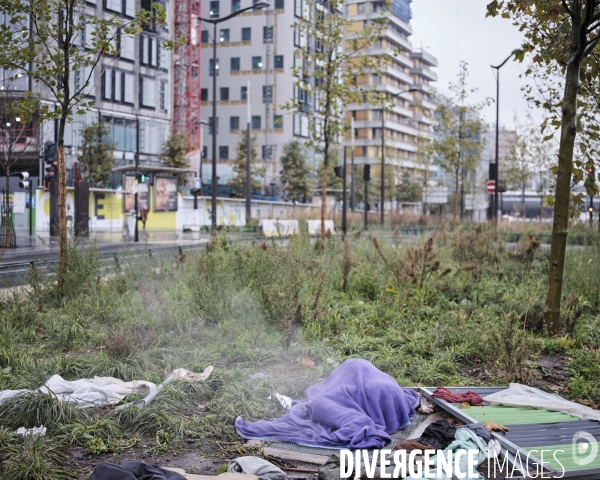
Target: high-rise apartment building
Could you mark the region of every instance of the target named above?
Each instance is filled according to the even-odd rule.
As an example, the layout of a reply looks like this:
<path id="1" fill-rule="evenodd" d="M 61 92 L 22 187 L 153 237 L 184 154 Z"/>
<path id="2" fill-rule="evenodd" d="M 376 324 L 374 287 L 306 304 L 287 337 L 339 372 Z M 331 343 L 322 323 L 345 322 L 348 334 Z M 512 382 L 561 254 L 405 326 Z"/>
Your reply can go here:
<path id="1" fill-rule="evenodd" d="M 212 58 L 213 29 L 211 24 L 202 24 L 202 102 L 203 120 L 210 122 L 211 126 L 203 129 L 203 182 L 208 183 L 211 175 L 210 164 L 212 158 L 212 125 L 217 127 L 217 173 L 220 185 L 226 184 L 232 178 L 237 146 L 245 133 L 248 121 L 251 126 L 252 135 L 256 137 L 257 153 L 259 158 L 267 168 L 263 183 L 277 183 L 281 166 L 280 160 L 284 144 L 294 138 L 308 138 L 307 118 L 282 109 L 282 105 L 293 98 L 295 80 L 292 73 L 295 50 L 298 46 L 292 28 L 297 14 L 301 14 L 301 0 L 271 0 L 269 8 L 246 12 L 218 25 L 217 36 L 217 60 L 214 66 Z M 251 5 L 250 0 L 214 0 L 203 2 L 202 13 L 205 18 L 223 17 Z M 216 122 L 211 117 L 213 75 L 218 75 L 216 97 L 218 107 Z"/>
<path id="2" fill-rule="evenodd" d="M 243 136 L 249 118 L 253 134 L 257 139 L 258 156 L 268 168 L 263 185 L 279 184 L 283 146 L 291 140 L 305 140 L 309 138 L 308 115 L 312 112 L 311 99 L 307 91 L 297 87 L 293 71 L 296 49 L 305 46 L 310 48 L 311 39 L 306 39 L 294 31 L 293 25 L 304 17 L 306 8 L 304 0 L 272 0 L 269 8 L 245 13 L 220 24 L 217 33 L 217 69 L 212 63 L 213 28 L 209 23 L 202 26 L 202 100 L 204 120 L 211 122 L 212 88 L 213 73 L 217 73 L 217 152 L 219 185 L 226 184 L 233 175 L 233 164 L 236 157 L 236 148 Z M 393 47 L 401 47 L 401 53 L 393 58 L 390 66 L 382 77 L 371 75 L 368 80 L 391 94 L 414 88 L 419 91 L 401 94 L 396 100 L 395 108 L 384 116 L 389 158 L 385 161 L 411 172 L 420 168 L 416 160 L 416 136 L 429 133 L 431 122 L 426 114 L 434 108 L 430 98 L 430 83 L 438 79 L 432 68 L 438 64 L 435 58 L 425 51 L 414 49 L 409 39 L 412 32 L 410 21 L 410 0 L 392 0 L 388 23 L 381 38 L 367 53 L 375 55 L 392 54 Z M 347 106 L 356 120 L 356 163 L 377 163 L 380 153 L 381 109 L 369 104 Z M 347 0 L 344 13 L 354 22 L 369 22 L 383 14 L 386 2 Z M 249 5 L 251 0 L 213 0 L 203 2 L 203 17 L 223 17 Z M 212 158 L 211 127 L 203 129 L 203 175 L 205 185 L 210 178 L 210 162 Z M 305 112 L 292 112 L 282 108 L 283 104 L 296 100 Z M 312 153 L 309 162 L 316 170 L 317 166 Z"/>
<path id="3" fill-rule="evenodd" d="M 362 81 L 382 92 L 386 92 L 394 108 L 383 111 L 381 105 L 374 105 L 367 103 L 349 105 L 348 108 L 354 120 L 355 133 L 355 164 L 379 164 L 381 160 L 381 137 L 383 124 L 385 139 L 385 164 L 391 166 L 398 176 L 399 172 L 420 175 L 423 168 L 417 161 L 417 136 L 431 134 L 431 115 L 435 107 L 431 98 L 432 87 L 430 83 L 437 81 L 437 75 L 432 69 L 437 66 L 437 59 L 425 50 L 414 48 L 410 40 L 412 33 L 410 4 L 412 0 L 392 0 L 388 20 L 379 39 L 364 53 L 375 56 L 387 56 L 389 63 L 383 75 L 371 74 Z M 360 29 L 360 24 L 367 25 L 381 16 L 386 3 L 379 0 L 349 0 L 346 4 L 346 14 Z"/>

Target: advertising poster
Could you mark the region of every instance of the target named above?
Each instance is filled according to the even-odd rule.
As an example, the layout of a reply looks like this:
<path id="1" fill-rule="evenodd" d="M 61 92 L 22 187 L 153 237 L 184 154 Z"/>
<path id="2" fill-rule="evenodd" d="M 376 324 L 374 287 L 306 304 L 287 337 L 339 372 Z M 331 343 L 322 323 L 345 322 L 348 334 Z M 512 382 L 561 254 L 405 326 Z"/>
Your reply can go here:
<path id="1" fill-rule="evenodd" d="M 154 194 L 155 198 L 154 209 L 156 211 L 177 211 L 177 191 L 178 179 L 174 177 L 156 177 L 154 183 Z"/>
<path id="2" fill-rule="evenodd" d="M 133 193 L 124 195 L 124 200 L 123 204 L 124 212 L 128 212 L 134 209 L 135 206 L 134 201 L 133 187 L 135 179 L 135 175 L 125 175 L 123 185 L 124 190 L 128 191 Z M 140 184 L 138 190 L 138 206 L 140 211 L 144 206 L 149 209 L 149 201 L 148 188 L 147 183 L 143 184 Z"/>

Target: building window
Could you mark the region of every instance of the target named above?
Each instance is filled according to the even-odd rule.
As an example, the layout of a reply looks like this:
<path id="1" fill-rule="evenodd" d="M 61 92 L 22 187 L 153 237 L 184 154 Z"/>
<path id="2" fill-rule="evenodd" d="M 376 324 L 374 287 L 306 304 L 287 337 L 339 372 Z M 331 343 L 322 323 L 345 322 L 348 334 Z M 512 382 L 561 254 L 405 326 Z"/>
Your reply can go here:
<path id="1" fill-rule="evenodd" d="M 237 116 L 234 116 L 230 117 L 230 130 L 234 131 L 235 130 L 239 130 L 239 117 Z"/>
<path id="2" fill-rule="evenodd" d="M 123 73 L 123 80 L 122 84 L 123 90 L 123 102 L 129 104 L 134 104 L 134 91 L 135 75 L 131 73 Z"/>
<path id="3" fill-rule="evenodd" d="M 210 18 L 219 18 L 220 1 L 210 1 L 210 13 L 209 11 Z"/>
<path id="4" fill-rule="evenodd" d="M 213 76 L 215 68 L 214 62 L 213 58 L 209 59 L 209 75 L 212 76 Z M 219 59 L 216 59 L 216 74 L 218 77 L 219 71 L 218 73 L 219 67 Z"/>
<path id="5" fill-rule="evenodd" d="M 208 152 L 207 146 L 203 146 L 202 149 L 202 158 L 207 158 Z"/>
<path id="6" fill-rule="evenodd" d="M 228 29 L 221 29 L 220 33 L 220 37 L 219 39 L 221 43 L 228 43 L 230 40 L 230 30 Z"/>
<path id="7" fill-rule="evenodd" d="M 125 15 L 129 17 L 135 17 L 135 10 L 136 12 L 135 4 L 135 0 L 125 0 Z"/>
<path id="8" fill-rule="evenodd" d="M 203 102 L 208 101 L 208 89 L 206 88 L 202 88 L 201 91 L 201 101 Z"/>
<path id="9" fill-rule="evenodd" d="M 105 0 L 105 9 L 119 13 L 122 13 L 123 1 L 121 0 Z"/>
<path id="10" fill-rule="evenodd" d="M 294 0 L 294 13 L 296 17 L 301 18 L 302 18 L 303 14 L 303 0 Z"/>
<path id="11" fill-rule="evenodd" d="M 238 57 L 232 57 L 230 60 L 230 69 L 232 72 L 241 70 L 240 69 L 240 58 Z"/>
<path id="12" fill-rule="evenodd" d="M 151 108 L 155 108 L 155 103 L 156 83 L 155 79 L 147 77 L 141 77 L 140 85 L 141 89 L 141 93 L 140 97 L 141 101 L 141 106 Z"/>
<path id="13" fill-rule="evenodd" d="M 242 28 L 242 40 L 243 42 L 247 42 L 251 41 L 251 28 L 249 27 L 246 27 Z"/>
<path id="14" fill-rule="evenodd" d="M 140 41 L 141 53 L 141 62 L 143 65 L 147 65 L 155 67 L 158 66 L 158 42 L 151 38 L 146 36 L 142 36 Z"/>
<path id="15" fill-rule="evenodd" d="M 120 38 L 120 57 L 126 59 L 131 60 L 135 60 L 135 42 L 134 37 L 121 33 Z"/>
<path id="16" fill-rule="evenodd" d="M 283 115 L 274 115 L 273 120 L 273 125 L 275 129 L 283 129 Z"/>
<path id="17" fill-rule="evenodd" d="M 267 44 L 269 43 L 273 43 L 273 26 L 264 26 L 263 29 L 263 43 Z"/>
<path id="18" fill-rule="evenodd" d="M 242 85 L 241 90 L 240 100 L 247 100 L 247 86 L 243 86 Z"/>
<path id="19" fill-rule="evenodd" d="M 229 147 L 227 146 L 219 146 L 219 159 L 222 160 L 228 160 L 229 158 Z"/>
<path id="20" fill-rule="evenodd" d="M 113 96 L 113 73 L 112 69 L 106 69 L 102 77 L 102 98 L 108 100 L 112 100 Z"/>
<path id="21" fill-rule="evenodd" d="M 284 9 L 284 0 L 275 0 L 274 4 L 274 8 L 277 10 Z"/>
<path id="22" fill-rule="evenodd" d="M 239 11 L 241 8 L 241 0 L 232 0 L 232 8 L 231 6 L 232 13 Z"/>
<path id="23" fill-rule="evenodd" d="M 168 93 L 168 81 L 166 80 L 161 80 L 160 83 L 160 88 L 159 97 L 160 107 L 161 111 L 166 112 L 168 111 L 169 94 Z"/>
<path id="24" fill-rule="evenodd" d="M 229 101 L 229 88 L 227 87 L 221 87 L 220 90 L 220 100 L 223 101 Z"/>
<path id="25" fill-rule="evenodd" d="M 262 62 L 262 57 L 260 56 L 255 56 L 253 57 L 252 58 L 252 69 L 255 70 L 261 70 L 263 65 Z"/>
<path id="26" fill-rule="evenodd" d="M 365 12 L 365 3 L 358 3 L 357 6 L 357 13 L 360 14 L 364 14 Z"/>
<path id="27" fill-rule="evenodd" d="M 274 68 L 277 69 L 283 69 L 284 67 L 284 56 L 282 55 L 275 55 L 274 58 Z"/>
<path id="28" fill-rule="evenodd" d="M 273 146 L 271 145 L 263 145 L 262 148 L 262 159 L 267 160 L 272 159 L 273 153 Z"/>
<path id="29" fill-rule="evenodd" d="M 267 86 L 263 86 L 263 103 L 269 104 L 273 102 L 273 86 L 269 85 L 265 85 Z"/>
<path id="30" fill-rule="evenodd" d="M 202 33 L 202 43 L 204 44 L 208 44 L 209 42 L 209 34 L 208 30 L 203 30 Z"/>
<path id="31" fill-rule="evenodd" d="M 252 116 L 251 121 L 253 131 L 254 130 L 260 130 L 261 128 L 261 116 Z"/>

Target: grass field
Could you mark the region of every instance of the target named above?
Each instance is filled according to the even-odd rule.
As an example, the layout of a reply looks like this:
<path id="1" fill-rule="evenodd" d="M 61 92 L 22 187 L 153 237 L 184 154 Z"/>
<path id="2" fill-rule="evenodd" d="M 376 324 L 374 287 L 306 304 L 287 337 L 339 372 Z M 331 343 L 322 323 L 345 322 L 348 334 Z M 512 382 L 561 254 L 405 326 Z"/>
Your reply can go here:
<path id="1" fill-rule="evenodd" d="M 176 367 L 199 372 L 213 364 L 216 371 L 205 384 L 173 383 L 149 406 L 115 413 L 114 408 L 78 409 L 47 395 L 34 394 L 13 398 L 0 406 L 0 479 L 87 478 L 93 465 L 110 456 L 148 459 L 192 453 L 226 460 L 246 451 L 232 424 L 238 415 L 250 420 L 279 417 L 284 410 L 270 397 L 276 392 L 300 399 L 306 387 L 325 377 L 347 357 L 364 357 L 405 385 L 496 385 L 516 381 L 538 385 L 590 405 L 600 403 L 600 249 L 595 246 L 569 250 L 561 336 L 546 338 L 541 327 L 549 251 L 527 237 L 511 251 L 490 232 L 468 228 L 451 233 L 442 229 L 410 243 L 399 234 L 358 233 L 344 241 L 330 237 L 324 247 L 302 235 L 289 241 L 237 244 L 216 236 L 203 254 L 163 260 L 124 259 L 116 275 L 98 276 L 98 252 L 71 250 L 66 287 L 61 294 L 52 280 L 33 274 L 31 290 L 6 292 L 0 304 L 0 390 L 38 387 L 55 373 L 67 379 L 113 376 L 126 380 L 143 379 L 159 383 Z M 47 436 L 26 440 L 14 433 L 17 427 L 47 426 Z M 269 377 L 248 382 L 248 375 L 265 371 Z"/>

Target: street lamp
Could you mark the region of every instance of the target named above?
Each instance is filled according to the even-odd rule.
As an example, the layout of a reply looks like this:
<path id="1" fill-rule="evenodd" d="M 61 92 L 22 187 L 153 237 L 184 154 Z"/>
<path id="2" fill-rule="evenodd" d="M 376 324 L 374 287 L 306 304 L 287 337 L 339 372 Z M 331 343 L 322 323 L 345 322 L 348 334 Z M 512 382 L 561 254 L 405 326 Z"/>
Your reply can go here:
<path id="1" fill-rule="evenodd" d="M 270 5 L 262 0 L 249 7 L 239 10 L 223 18 L 206 19 L 201 17 L 197 17 L 200 21 L 213 24 L 213 57 L 212 55 L 213 71 L 212 114 L 212 171 L 211 194 L 211 227 L 213 231 L 217 229 L 217 156 L 216 150 L 217 146 L 216 134 L 217 126 L 216 103 L 216 78 L 218 69 L 216 56 L 217 36 L 217 25 L 243 13 L 250 10 L 268 7 Z"/>
<path id="2" fill-rule="evenodd" d="M 385 133 L 384 135 L 385 127 L 385 108 L 383 105 L 381 112 L 381 145 L 382 149 L 381 172 L 381 190 L 380 194 L 381 198 L 380 203 L 380 221 L 381 225 L 384 225 L 384 210 L 385 188 L 385 178 L 384 174 L 385 166 Z M 410 87 L 409 89 L 392 94 L 391 97 L 394 98 L 405 93 L 414 92 L 420 91 L 415 87 Z"/>
<path id="3" fill-rule="evenodd" d="M 496 112 L 496 128 L 495 163 L 492 163 L 492 168 L 490 168 L 490 173 L 493 178 L 490 179 L 495 181 L 495 188 L 493 196 L 491 216 L 496 224 L 498 220 L 497 215 L 498 211 L 499 169 L 499 105 L 500 83 L 500 70 L 517 51 L 518 50 L 513 50 L 507 58 L 500 64 L 496 66 L 490 66 L 496 70 L 497 98 L 496 103 L 497 107 Z"/>

